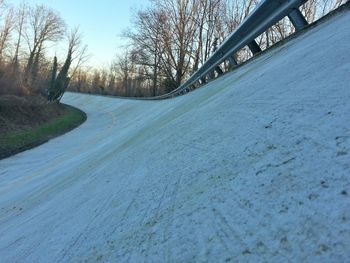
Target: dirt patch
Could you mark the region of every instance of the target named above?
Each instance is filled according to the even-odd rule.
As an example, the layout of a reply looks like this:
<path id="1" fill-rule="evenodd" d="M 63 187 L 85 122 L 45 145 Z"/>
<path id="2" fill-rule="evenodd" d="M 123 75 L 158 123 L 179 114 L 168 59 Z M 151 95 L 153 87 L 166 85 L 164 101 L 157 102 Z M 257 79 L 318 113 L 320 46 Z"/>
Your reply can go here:
<path id="1" fill-rule="evenodd" d="M 65 111 L 61 104 L 54 103 L 48 104 L 44 98 L 38 96 L 26 97 L 20 97 L 12 95 L 4 95 L 0 97 L 0 134 L 16 132 L 33 128 L 37 127 L 44 123 L 63 115 Z"/>
<path id="2" fill-rule="evenodd" d="M 51 139 L 67 132 L 78 126 L 86 120 L 86 114 L 77 109 L 67 105 L 55 103 L 48 103 L 43 97 L 20 97 L 12 95 L 4 95 L 0 97 L 0 159 L 5 158 L 20 152 L 37 146 Z"/>

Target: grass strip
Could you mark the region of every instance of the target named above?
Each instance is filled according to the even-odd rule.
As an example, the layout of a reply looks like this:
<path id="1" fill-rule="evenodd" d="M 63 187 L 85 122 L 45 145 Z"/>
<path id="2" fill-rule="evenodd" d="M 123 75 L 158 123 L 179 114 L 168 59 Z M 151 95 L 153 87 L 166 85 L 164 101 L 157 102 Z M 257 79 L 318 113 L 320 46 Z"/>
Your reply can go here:
<path id="1" fill-rule="evenodd" d="M 30 129 L 17 132 L 13 132 L 8 134 L 0 134 L 0 159 L 5 158 L 22 151 L 27 150 L 34 147 L 46 142 L 51 139 L 58 136 L 63 134 L 75 128 L 81 124 L 86 120 L 86 114 L 78 109 L 67 105 L 62 104 L 65 109 L 65 111 L 63 115 L 35 128 Z"/>

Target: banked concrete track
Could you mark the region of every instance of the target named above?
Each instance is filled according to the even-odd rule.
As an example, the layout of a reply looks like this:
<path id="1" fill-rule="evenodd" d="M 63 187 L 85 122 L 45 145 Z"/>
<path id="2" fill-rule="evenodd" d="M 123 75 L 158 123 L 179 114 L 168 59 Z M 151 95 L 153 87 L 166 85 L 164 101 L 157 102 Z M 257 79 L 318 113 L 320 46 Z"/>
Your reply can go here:
<path id="1" fill-rule="evenodd" d="M 183 96 L 163 101 L 134 101 L 76 94 L 66 94 L 63 101 L 80 108 L 88 114 L 88 121 L 75 130 L 34 149 L 0 161 L 0 262 L 334 262 L 350 262 L 350 11 L 345 11 L 294 39 L 200 89 Z"/>

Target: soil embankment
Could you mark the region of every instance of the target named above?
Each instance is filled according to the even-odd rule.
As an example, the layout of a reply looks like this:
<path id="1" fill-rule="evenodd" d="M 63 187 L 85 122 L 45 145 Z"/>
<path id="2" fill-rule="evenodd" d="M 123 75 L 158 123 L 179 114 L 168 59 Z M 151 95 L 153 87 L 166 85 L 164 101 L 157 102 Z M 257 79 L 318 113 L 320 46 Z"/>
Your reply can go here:
<path id="1" fill-rule="evenodd" d="M 86 115 L 81 111 L 68 105 L 53 103 L 48 104 L 42 97 L 21 97 L 10 95 L 0 96 L 0 159 L 5 158 L 17 153 L 39 145 L 57 136 L 67 132 L 78 126 L 86 120 Z"/>

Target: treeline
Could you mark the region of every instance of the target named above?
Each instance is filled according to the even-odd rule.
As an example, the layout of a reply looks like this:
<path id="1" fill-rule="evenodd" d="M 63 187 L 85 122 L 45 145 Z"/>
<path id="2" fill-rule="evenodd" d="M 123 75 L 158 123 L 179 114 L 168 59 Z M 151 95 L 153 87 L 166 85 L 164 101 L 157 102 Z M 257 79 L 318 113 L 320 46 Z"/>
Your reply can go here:
<path id="1" fill-rule="evenodd" d="M 132 22 L 132 29 L 127 30 L 123 36 L 128 39 L 129 44 L 122 54 L 118 55 L 109 68 L 99 70 L 95 69 L 89 71 L 81 70 L 75 75 L 70 89 L 75 91 L 123 96 L 154 96 L 164 94 L 176 88 L 186 79 L 201 66 L 217 47 L 226 37 L 240 25 L 243 20 L 255 7 L 261 1 L 255 0 L 151 0 L 151 5 L 147 8 L 137 11 L 134 15 Z M 263 50 L 290 35 L 295 29 L 287 18 L 274 25 L 256 40 Z M 344 0 L 310 0 L 300 8 L 310 23 L 344 3 Z M 252 56 L 250 49 L 244 48 L 237 54 L 236 61 L 241 62 L 246 60 Z"/>
<path id="2" fill-rule="evenodd" d="M 65 23 L 58 13 L 47 7 L 40 5 L 31 5 L 27 3 L 23 3 L 19 6 L 12 6 L 2 0 L 0 0 L 0 95 L 7 94 L 22 95 L 42 95 L 52 100 L 59 99 L 69 84 L 70 80 L 86 58 L 86 46 L 83 46 L 80 33 L 77 28 L 69 30 Z M 56 65 L 56 71 L 54 72 L 56 57 L 48 52 L 53 45 L 61 42 L 67 48 L 57 51 L 61 57 Z"/>

